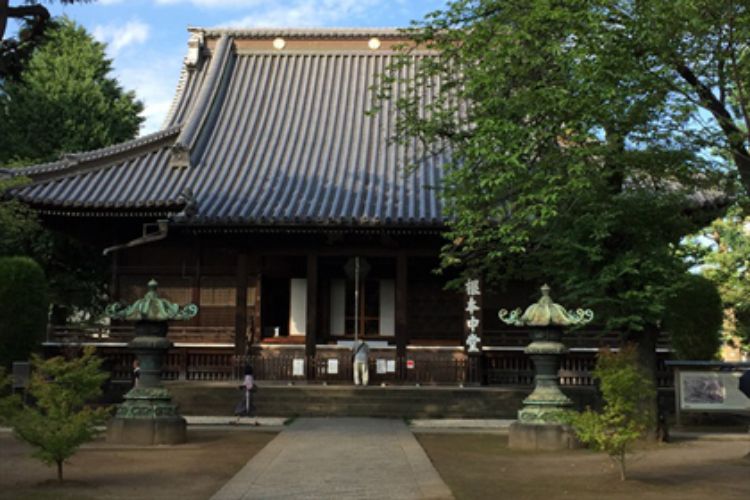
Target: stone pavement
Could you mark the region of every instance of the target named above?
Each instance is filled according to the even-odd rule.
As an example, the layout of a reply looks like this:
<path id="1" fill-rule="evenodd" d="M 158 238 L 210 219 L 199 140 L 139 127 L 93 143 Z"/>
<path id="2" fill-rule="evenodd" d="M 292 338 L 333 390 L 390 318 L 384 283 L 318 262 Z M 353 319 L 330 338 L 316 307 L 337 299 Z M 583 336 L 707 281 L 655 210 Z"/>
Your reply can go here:
<path id="1" fill-rule="evenodd" d="M 300 418 L 287 427 L 259 453 L 254 457 L 220 490 L 213 496 L 211 500 L 278 499 L 453 499 L 452 494 L 435 469 L 425 453 L 403 421 L 394 419 L 354 418 Z"/>

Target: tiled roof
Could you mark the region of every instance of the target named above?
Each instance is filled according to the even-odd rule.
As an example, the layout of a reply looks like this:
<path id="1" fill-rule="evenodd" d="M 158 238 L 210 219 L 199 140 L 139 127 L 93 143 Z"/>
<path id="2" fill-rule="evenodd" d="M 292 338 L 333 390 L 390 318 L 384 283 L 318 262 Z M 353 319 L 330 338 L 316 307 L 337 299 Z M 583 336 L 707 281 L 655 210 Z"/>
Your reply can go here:
<path id="1" fill-rule="evenodd" d="M 335 50 L 315 49 L 300 51 L 235 49 L 232 35 L 246 37 L 307 36 L 382 36 L 392 32 L 383 30 L 264 30 L 233 32 L 223 30 L 203 32 L 207 37 L 218 36 L 218 41 L 194 68 L 186 66 L 163 131 L 124 144 L 74 156 L 59 162 L 22 169 L 35 182 L 16 191 L 17 196 L 38 206 L 90 209 L 173 207 L 185 202 L 179 196 L 188 191 L 194 195 L 196 211 L 185 223 L 265 225 L 272 224 L 310 225 L 331 224 L 359 226 L 401 225 L 442 226 L 441 204 L 433 187 L 439 184 L 444 157 L 419 157 L 416 142 L 408 147 L 390 142 L 394 125 L 387 104 L 382 112 L 370 116 L 367 112 L 374 100 L 371 88 L 377 75 L 391 62 L 393 55 L 390 51 Z M 404 168 L 415 161 L 420 167 L 407 174 Z"/>
<path id="2" fill-rule="evenodd" d="M 350 39 L 375 37 L 382 38 L 396 38 L 403 39 L 405 35 L 402 30 L 391 28 L 373 28 L 369 27 L 361 28 L 255 28 L 251 29 L 233 28 L 227 28 L 207 29 L 195 27 L 188 30 L 203 34 L 210 37 L 218 37 L 226 35 L 236 38 L 259 39 L 265 38 L 284 37 L 306 38 L 310 39 L 319 38 L 329 39 L 334 38 L 346 38 Z"/>

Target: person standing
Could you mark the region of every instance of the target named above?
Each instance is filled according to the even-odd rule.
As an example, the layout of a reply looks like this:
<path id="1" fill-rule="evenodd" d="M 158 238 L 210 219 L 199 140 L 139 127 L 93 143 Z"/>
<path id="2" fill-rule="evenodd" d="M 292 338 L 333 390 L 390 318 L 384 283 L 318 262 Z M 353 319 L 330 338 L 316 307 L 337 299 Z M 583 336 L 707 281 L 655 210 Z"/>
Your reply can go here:
<path id="1" fill-rule="evenodd" d="M 366 342 L 359 340 L 352 345 L 353 357 L 353 370 L 354 384 L 367 386 L 369 381 L 369 370 L 368 366 L 369 360 L 369 347 Z"/>
<path id="2" fill-rule="evenodd" d="M 255 383 L 254 384 L 253 370 L 251 365 L 246 365 L 244 369 L 244 375 L 242 384 L 240 385 L 243 395 L 242 400 L 237 405 L 235 409 L 235 413 L 238 417 L 245 416 L 253 416 L 255 412 L 255 409 L 253 401 L 253 394 L 257 389 Z"/>
<path id="3" fill-rule="evenodd" d="M 140 363 L 138 359 L 137 358 L 133 360 L 133 365 L 132 363 L 133 369 L 132 375 L 133 379 L 133 388 L 138 388 L 139 386 L 140 372 Z"/>

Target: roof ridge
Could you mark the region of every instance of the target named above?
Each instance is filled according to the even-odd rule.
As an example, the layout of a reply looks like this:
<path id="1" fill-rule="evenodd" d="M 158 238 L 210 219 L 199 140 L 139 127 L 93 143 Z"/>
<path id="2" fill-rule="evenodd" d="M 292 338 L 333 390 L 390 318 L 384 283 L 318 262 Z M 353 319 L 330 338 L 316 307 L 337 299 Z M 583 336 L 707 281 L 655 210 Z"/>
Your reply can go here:
<path id="1" fill-rule="evenodd" d="M 190 156 L 204 127 L 206 119 L 216 100 L 221 82 L 230 58 L 233 37 L 223 33 L 214 51 L 206 77 L 201 86 L 192 109 L 187 117 L 183 127 L 172 148 L 172 157 L 169 163 L 175 167 L 185 167 L 190 165 Z"/>
<path id="2" fill-rule="evenodd" d="M 165 118 L 162 123 L 162 129 L 166 129 L 176 115 L 179 104 L 183 96 L 187 82 L 188 76 L 188 71 L 187 56 L 183 62 L 182 68 L 180 74 L 175 92 L 168 111 Z"/>
<path id="3" fill-rule="evenodd" d="M 85 152 L 64 154 L 61 160 L 40 164 L 30 166 L 17 169 L 13 169 L 15 175 L 33 176 L 43 174 L 62 172 L 66 170 L 80 165 L 84 162 L 88 162 L 101 159 L 106 157 L 128 152 L 157 142 L 177 133 L 181 130 L 182 125 L 178 124 L 140 137 L 94 150 Z"/>
<path id="4" fill-rule="evenodd" d="M 384 27 L 380 28 L 374 27 L 366 27 L 304 28 L 278 27 L 256 28 L 223 27 L 205 28 L 189 26 L 188 31 L 194 33 L 198 32 L 210 37 L 215 37 L 226 35 L 238 38 L 263 38 L 275 36 L 291 36 L 305 38 L 352 38 L 374 36 L 389 38 L 403 38 L 406 34 L 405 28 Z"/>

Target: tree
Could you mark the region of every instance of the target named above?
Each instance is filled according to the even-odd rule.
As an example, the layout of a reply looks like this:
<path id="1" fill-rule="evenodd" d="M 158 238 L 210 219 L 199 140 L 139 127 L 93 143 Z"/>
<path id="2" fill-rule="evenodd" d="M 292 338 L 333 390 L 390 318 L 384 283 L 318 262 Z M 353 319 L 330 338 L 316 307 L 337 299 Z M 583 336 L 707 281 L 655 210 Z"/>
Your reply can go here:
<path id="1" fill-rule="evenodd" d="M 619 468 L 621 481 L 626 479 L 626 457 L 635 441 L 644 435 L 652 418 L 647 410 L 649 399 L 655 395 L 653 383 L 638 365 L 635 349 L 625 347 L 616 353 L 605 351 L 599 353 L 596 367 L 593 373 L 594 377 L 600 381 L 600 387 L 605 404 L 601 412 L 595 412 L 590 409 L 578 414 L 571 415 L 570 421 L 579 439 L 597 450 L 606 452 Z"/>
<path id="2" fill-rule="evenodd" d="M 17 412 L 21 404 L 21 398 L 16 394 L 12 394 L 11 376 L 6 373 L 4 367 L 0 366 L 0 425 L 5 426 L 9 424 L 13 415 Z"/>
<path id="3" fill-rule="evenodd" d="M 108 417 L 109 411 L 106 407 L 94 408 L 88 404 L 101 394 L 101 385 L 107 379 L 108 374 L 100 370 L 102 359 L 96 356 L 93 347 L 86 347 L 82 356 L 68 361 L 61 357 L 56 357 L 46 360 L 36 356 L 33 359 L 33 372 L 28 391 L 35 400 L 34 406 L 26 405 L 11 418 L 15 436 L 35 447 L 33 456 L 48 464 L 56 464 L 58 480 L 63 481 L 63 462 L 74 454 L 82 444 L 91 440 L 98 434 L 96 426 L 103 424 Z"/>
<path id="4" fill-rule="evenodd" d="M 675 295 L 667 301 L 663 325 L 665 330 L 670 333 L 671 345 L 679 358 L 690 360 L 714 360 L 721 345 L 721 331 L 723 320 L 723 309 L 722 300 L 716 285 L 712 281 L 702 276 L 688 273 L 675 287 Z"/>
<path id="5" fill-rule="evenodd" d="M 0 101 L 0 164 L 21 165 L 57 159 L 61 154 L 103 147 L 134 138 L 142 119 L 139 115 L 142 105 L 131 92 L 125 92 L 109 74 L 112 63 L 104 57 L 104 47 L 71 21 L 64 19 L 49 24 L 44 43 L 36 47 L 32 56 L 18 80 L 1 82 Z M 65 312 L 80 310 L 95 312 L 100 310 L 107 278 L 105 272 L 106 264 L 99 253 L 68 236 L 41 228 L 32 210 L 17 202 L 0 199 L 0 220 L 12 223 L 0 228 L 0 255 L 32 255 L 44 268 L 50 283 L 50 289 L 56 320 L 65 319 Z M 0 180 L 0 192 L 11 187 L 10 180 Z"/>
<path id="6" fill-rule="evenodd" d="M 31 352 L 36 351 L 45 337 L 49 306 L 47 285 L 43 270 L 35 261 L 26 257 L 0 257 L 0 367 L 10 368 L 12 361 L 28 360 Z"/>
<path id="7" fill-rule="evenodd" d="M 746 191 L 750 193 L 750 91 L 747 83 L 750 79 L 750 3 L 746 0 L 685 0 L 666 2 L 659 0 L 575 0 L 568 2 L 535 2 L 533 6 L 517 0 L 455 0 L 444 11 L 434 13 L 416 26 L 424 32 L 418 37 L 424 40 L 440 40 L 440 49 L 446 49 L 442 41 L 459 42 L 451 49 L 460 52 L 465 48 L 479 54 L 495 54 L 497 49 L 493 44 L 483 44 L 493 37 L 503 48 L 510 45 L 500 38 L 510 37 L 519 49 L 533 49 L 530 59 L 541 56 L 554 66 L 574 65 L 578 88 L 574 96 L 581 96 L 598 83 L 611 83 L 612 77 L 623 76 L 623 85 L 619 85 L 617 94 L 602 94 L 598 112 L 606 114 L 617 109 L 606 109 L 612 101 L 625 101 L 643 111 L 657 112 L 652 143 L 659 141 L 688 144 L 692 148 L 714 148 L 715 164 L 730 160 Z M 505 71 L 523 59 L 509 58 L 499 70 Z M 553 36 L 553 44 L 528 38 L 539 35 Z M 581 116 L 581 106 L 570 109 L 573 116 Z M 554 50 L 539 52 L 540 45 Z M 553 27 L 554 31 L 544 28 L 543 24 Z M 660 109 L 651 106 L 660 101 Z"/>
<path id="8" fill-rule="evenodd" d="M 17 200 L 4 200 L 0 198 L 0 256 L 23 255 L 32 255 L 42 233 L 42 228 L 33 210 Z M 24 180 L 18 177 L 5 180 L 1 177 L 2 173 L 0 173 L 0 196 L 4 191 L 23 184 Z"/>
<path id="9" fill-rule="evenodd" d="M 695 263 L 701 270 L 702 275 L 714 283 L 718 288 L 726 316 L 724 336 L 729 343 L 737 339 L 744 350 L 750 349 L 750 284 L 748 280 L 748 264 L 750 260 L 750 220 L 742 203 L 731 207 L 725 216 L 717 219 L 690 239 L 686 245 L 686 252 L 693 257 Z"/>
<path id="10" fill-rule="evenodd" d="M 426 155 L 449 151 L 451 159 L 440 187 L 449 224 L 448 243 L 442 250 L 442 267 L 458 266 L 472 273 L 482 273 L 490 283 L 504 284 L 514 280 L 551 281 L 565 302 L 585 304 L 595 309 L 605 328 L 620 330 L 640 344 L 649 364 L 655 367 L 653 346 L 666 301 L 687 267 L 676 251 L 681 237 L 710 220 L 723 206 L 721 196 L 705 197 L 705 189 L 730 181 L 702 151 L 704 144 L 689 131 L 695 108 L 686 108 L 662 73 L 645 70 L 642 59 L 633 55 L 633 45 L 621 42 L 623 28 L 611 17 L 632 2 L 586 0 L 567 2 L 529 2 L 521 0 L 460 0 L 431 15 L 408 32 L 414 43 L 406 46 L 380 87 L 381 106 L 390 101 L 396 110 L 397 140 L 420 142 Z M 440 57 L 421 57 L 422 49 L 437 51 Z"/>
<path id="11" fill-rule="evenodd" d="M 99 250 L 84 244 L 62 233 L 44 229 L 35 212 L 23 203 L 12 199 L 4 200 L 0 199 L 0 257 L 22 255 L 30 256 L 43 267 L 48 283 L 49 299 L 53 306 L 52 324 L 62 324 L 71 313 L 81 312 L 95 317 L 102 310 L 106 302 L 107 262 Z M 6 181 L 0 180 L 0 193 L 24 182 L 19 176 Z"/>
<path id="12" fill-rule="evenodd" d="M 750 91 L 748 84 L 750 80 L 750 3 L 746 0 L 685 0 L 677 2 L 654 0 L 634 2 L 618 0 L 603 3 L 610 21 L 606 29 L 611 36 L 607 45 L 600 47 L 599 57 L 616 44 L 622 44 L 631 59 L 638 60 L 642 72 L 655 75 L 664 88 L 669 89 L 669 109 L 680 114 L 689 114 L 692 118 L 690 130 L 686 131 L 695 145 L 710 147 L 732 161 L 746 193 L 750 194 Z M 671 132 L 673 136 L 683 135 L 674 127 Z M 706 120 L 703 116 L 710 116 L 713 120 Z"/>
<path id="13" fill-rule="evenodd" d="M 31 52 L 43 39 L 44 33 L 50 21 L 50 16 L 49 12 L 40 1 L 25 0 L 22 5 L 10 6 L 10 0 L 0 0 L 0 80 L 16 79 Z M 22 27 L 16 37 L 4 38 L 8 22 L 10 18 L 22 21 Z M 83 3 L 91 0 L 59 0 L 61 4 Z"/>
<path id="14" fill-rule="evenodd" d="M 65 153 L 91 150 L 134 138 L 143 119 L 139 115 L 143 108 L 132 92 L 125 92 L 110 75 L 112 62 L 105 57 L 104 45 L 94 40 L 85 30 L 63 17 L 47 30 L 44 42 L 34 51 L 18 81 L 5 81 L 0 96 L 0 163 L 25 164 L 55 160 Z"/>

